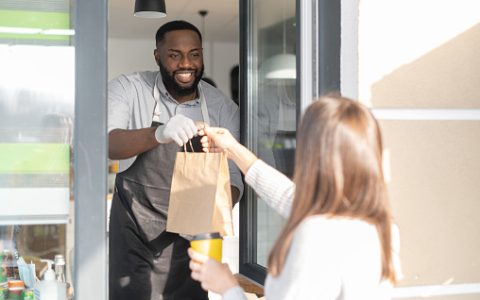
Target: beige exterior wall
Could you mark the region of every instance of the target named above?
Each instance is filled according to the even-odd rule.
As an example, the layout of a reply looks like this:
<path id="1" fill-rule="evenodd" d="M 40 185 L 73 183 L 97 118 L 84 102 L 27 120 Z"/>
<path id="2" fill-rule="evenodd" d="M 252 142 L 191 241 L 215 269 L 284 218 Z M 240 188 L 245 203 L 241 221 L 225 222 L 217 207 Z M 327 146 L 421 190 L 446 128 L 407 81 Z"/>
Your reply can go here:
<path id="1" fill-rule="evenodd" d="M 391 172 L 389 186 L 391 200 L 396 220 L 401 230 L 401 254 L 404 276 L 400 285 L 430 285 L 448 283 L 459 283 L 480 282 L 480 219 L 478 215 L 480 211 L 480 187 L 478 183 L 480 176 L 480 144 L 479 140 L 480 122 L 476 121 L 381 121 L 385 144 L 389 151 Z"/>
<path id="2" fill-rule="evenodd" d="M 480 13 L 480 2 L 473 0 L 359 0 L 359 98 L 371 103 L 376 107 L 459 108 L 480 108 Z"/>
<path id="3" fill-rule="evenodd" d="M 395 216 L 400 228 L 402 241 L 401 254 L 404 277 L 398 286 L 439 285 L 450 285 L 480 282 L 480 120 L 414 120 L 382 120 L 381 124 L 387 149 L 389 153 L 389 189 Z M 359 0 L 358 17 L 358 98 L 373 108 L 431 108 L 480 109 L 480 0 Z M 480 294 L 448 296 L 434 299 L 478 299 Z"/>

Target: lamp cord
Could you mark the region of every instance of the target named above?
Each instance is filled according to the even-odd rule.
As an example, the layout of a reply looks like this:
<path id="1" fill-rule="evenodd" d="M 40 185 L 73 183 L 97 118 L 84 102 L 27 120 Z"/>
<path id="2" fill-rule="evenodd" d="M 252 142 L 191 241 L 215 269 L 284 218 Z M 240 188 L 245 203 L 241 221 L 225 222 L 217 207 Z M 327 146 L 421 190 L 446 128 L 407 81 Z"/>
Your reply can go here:
<path id="1" fill-rule="evenodd" d="M 202 18 L 202 34 L 205 38 L 205 17 L 208 13 L 208 11 L 206 10 L 201 10 L 198 12 Z"/>

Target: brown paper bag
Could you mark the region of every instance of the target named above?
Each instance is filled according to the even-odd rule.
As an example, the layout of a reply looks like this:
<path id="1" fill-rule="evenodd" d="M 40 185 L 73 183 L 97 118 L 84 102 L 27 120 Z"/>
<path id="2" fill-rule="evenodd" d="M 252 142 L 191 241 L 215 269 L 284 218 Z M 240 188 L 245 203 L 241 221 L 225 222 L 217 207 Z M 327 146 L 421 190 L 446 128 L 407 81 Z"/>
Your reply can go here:
<path id="1" fill-rule="evenodd" d="M 166 230 L 172 232 L 189 235 L 193 235 L 201 233 L 218 232 L 223 236 L 233 236 L 232 208 L 231 189 L 227 159 L 225 153 L 202 153 L 178 152 L 176 158 L 173 172 Z"/>

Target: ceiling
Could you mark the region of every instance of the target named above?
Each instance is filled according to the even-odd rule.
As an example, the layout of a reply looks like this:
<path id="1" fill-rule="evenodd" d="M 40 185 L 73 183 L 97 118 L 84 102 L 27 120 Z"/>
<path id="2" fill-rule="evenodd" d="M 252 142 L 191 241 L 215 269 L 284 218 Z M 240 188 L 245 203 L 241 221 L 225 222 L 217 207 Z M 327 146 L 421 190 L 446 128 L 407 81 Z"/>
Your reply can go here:
<path id="1" fill-rule="evenodd" d="M 166 0 L 167 17 L 160 19 L 146 19 L 133 16 L 134 4 L 135 0 L 108 0 L 108 34 L 110 38 L 127 39 L 153 39 L 158 28 L 163 24 L 170 21 L 179 19 L 188 21 L 198 27 L 202 33 L 204 41 L 217 42 L 233 42 L 237 43 L 239 39 L 239 0 Z M 199 10 L 207 10 L 208 14 L 204 18 L 204 31 L 202 25 L 202 17 L 199 13 Z"/>

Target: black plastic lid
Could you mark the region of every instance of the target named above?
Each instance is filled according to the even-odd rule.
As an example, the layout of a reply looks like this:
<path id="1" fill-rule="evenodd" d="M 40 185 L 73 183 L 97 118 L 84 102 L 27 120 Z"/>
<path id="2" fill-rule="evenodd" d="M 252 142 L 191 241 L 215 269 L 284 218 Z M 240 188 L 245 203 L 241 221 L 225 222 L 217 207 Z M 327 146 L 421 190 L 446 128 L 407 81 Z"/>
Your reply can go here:
<path id="1" fill-rule="evenodd" d="M 222 239 L 221 235 L 217 232 L 212 232 L 214 233 L 204 233 L 198 234 L 193 236 L 192 241 L 197 240 L 217 239 Z"/>

